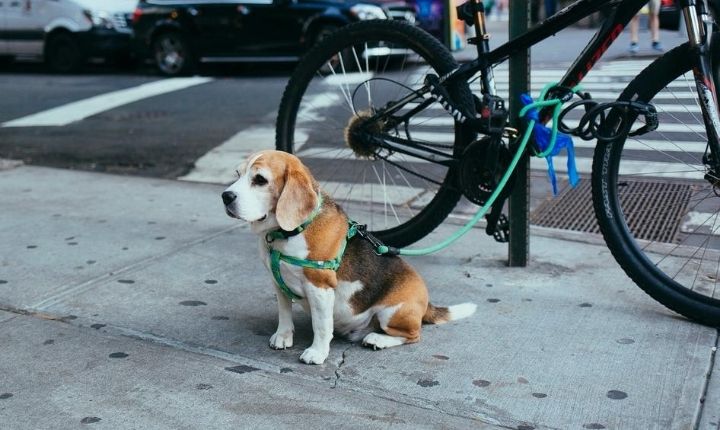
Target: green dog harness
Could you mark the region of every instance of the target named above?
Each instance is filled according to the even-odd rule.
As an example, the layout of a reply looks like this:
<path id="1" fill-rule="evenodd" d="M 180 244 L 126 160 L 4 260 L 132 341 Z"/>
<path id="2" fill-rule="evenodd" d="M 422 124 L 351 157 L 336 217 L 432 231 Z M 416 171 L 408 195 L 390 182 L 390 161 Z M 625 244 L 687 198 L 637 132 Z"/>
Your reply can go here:
<path id="1" fill-rule="evenodd" d="M 313 212 L 308 219 L 295 229 L 289 232 L 281 230 L 275 230 L 266 234 L 266 240 L 268 249 L 270 256 L 270 267 L 276 284 L 281 291 L 292 301 L 298 300 L 303 298 L 292 291 L 284 281 L 280 271 L 280 262 L 283 261 L 289 264 L 305 268 L 329 270 L 338 271 L 349 239 L 355 236 L 358 230 L 358 223 L 349 220 L 348 231 L 338 254 L 333 260 L 313 260 L 297 258 L 283 254 L 279 251 L 273 248 L 271 244 L 277 239 L 287 239 L 304 231 L 319 213 L 322 206 L 322 196 L 320 196 L 317 208 Z"/>

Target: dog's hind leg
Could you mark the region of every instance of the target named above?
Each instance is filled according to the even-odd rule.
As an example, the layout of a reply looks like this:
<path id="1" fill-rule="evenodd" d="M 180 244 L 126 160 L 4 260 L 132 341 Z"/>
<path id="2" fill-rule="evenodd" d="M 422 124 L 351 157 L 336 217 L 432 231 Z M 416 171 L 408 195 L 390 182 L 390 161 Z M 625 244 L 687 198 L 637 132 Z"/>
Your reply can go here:
<path id="1" fill-rule="evenodd" d="M 381 329 L 386 333 L 369 333 L 363 340 L 363 345 L 371 347 L 375 349 L 382 349 L 401 345 L 407 343 L 414 343 L 420 341 L 422 311 L 420 306 L 416 303 L 411 304 L 406 303 L 386 308 L 378 312 L 377 316 Z"/>

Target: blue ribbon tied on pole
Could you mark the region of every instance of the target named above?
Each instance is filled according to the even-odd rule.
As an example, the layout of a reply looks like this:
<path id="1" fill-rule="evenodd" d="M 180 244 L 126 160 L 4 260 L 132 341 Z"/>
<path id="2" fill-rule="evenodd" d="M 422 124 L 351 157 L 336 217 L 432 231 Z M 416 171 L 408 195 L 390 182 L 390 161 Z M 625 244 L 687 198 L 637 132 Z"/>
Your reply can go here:
<path id="1" fill-rule="evenodd" d="M 524 115 L 529 121 L 528 126 L 532 127 L 535 142 L 541 154 L 538 156 L 544 156 L 548 166 L 548 174 L 553 190 L 553 195 L 558 195 L 557 180 L 552 157 L 557 155 L 565 148 L 567 152 L 567 167 L 568 179 L 571 186 L 574 187 L 578 184 L 580 179 L 577 170 L 573 143 L 572 138 L 568 135 L 557 131 L 557 125 L 561 104 L 559 100 L 555 107 L 555 113 L 553 116 L 553 127 L 552 129 L 544 125 L 540 122 L 538 109 L 532 105 L 542 104 L 535 102 L 532 97 L 527 94 L 521 94 L 521 102 L 526 106 Z"/>

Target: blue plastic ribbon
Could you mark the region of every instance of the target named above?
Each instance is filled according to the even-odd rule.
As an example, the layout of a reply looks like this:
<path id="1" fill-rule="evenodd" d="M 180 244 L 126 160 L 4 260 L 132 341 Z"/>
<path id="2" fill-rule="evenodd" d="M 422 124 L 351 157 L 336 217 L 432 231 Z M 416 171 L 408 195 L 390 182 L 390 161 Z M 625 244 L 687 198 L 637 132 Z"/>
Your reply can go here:
<path id="1" fill-rule="evenodd" d="M 557 180 L 552 157 L 559 154 L 563 149 L 567 149 L 567 163 L 568 177 L 570 185 L 574 187 L 578 184 L 580 179 L 577 171 L 574 148 L 572 138 L 568 135 L 557 131 L 555 123 L 552 129 L 540 123 L 538 108 L 532 107 L 527 110 L 525 115 L 531 122 L 533 128 L 534 140 L 539 150 L 543 152 L 552 147 L 550 153 L 545 157 L 548 165 L 548 175 L 551 182 L 554 196 L 558 194 L 557 185 Z M 521 94 L 521 102 L 526 106 L 533 104 L 534 102 L 533 98 L 527 94 Z M 557 115 L 554 115 L 554 122 L 558 122 Z M 556 139 L 553 146 L 553 137 Z"/>

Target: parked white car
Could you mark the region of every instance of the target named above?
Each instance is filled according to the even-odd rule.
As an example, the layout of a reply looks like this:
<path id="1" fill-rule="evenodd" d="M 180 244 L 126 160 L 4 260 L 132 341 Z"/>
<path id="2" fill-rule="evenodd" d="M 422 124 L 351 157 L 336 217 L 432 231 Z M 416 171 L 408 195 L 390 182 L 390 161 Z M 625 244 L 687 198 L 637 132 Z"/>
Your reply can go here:
<path id="1" fill-rule="evenodd" d="M 112 58 L 129 55 L 132 17 L 137 0 L 0 0 L 0 56 L 7 58 L 30 58 L 43 59 L 52 70 L 59 72 L 69 72 L 75 70 L 89 58 L 94 57 Z"/>

